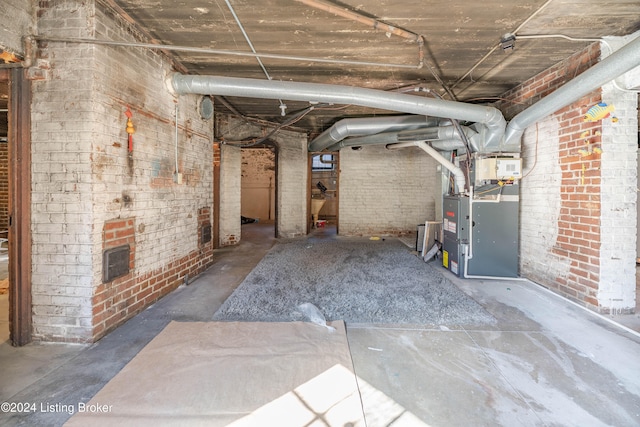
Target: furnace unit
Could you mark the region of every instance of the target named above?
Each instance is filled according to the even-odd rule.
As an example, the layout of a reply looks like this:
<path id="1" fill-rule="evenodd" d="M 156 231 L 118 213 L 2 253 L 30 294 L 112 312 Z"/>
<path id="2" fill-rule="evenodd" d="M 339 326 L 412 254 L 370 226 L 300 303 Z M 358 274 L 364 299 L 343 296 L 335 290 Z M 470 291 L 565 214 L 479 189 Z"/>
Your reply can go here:
<path id="1" fill-rule="evenodd" d="M 467 195 L 456 195 L 444 196 L 443 205 L 443 266 L 459 277 L 483 276 L 488 277 L 518 277 L 518 246 L 519 186 L 516 178 L 520 178 L 520 159 L 506 158 L 476 159 L 472 173 L 473 190 Z"/>

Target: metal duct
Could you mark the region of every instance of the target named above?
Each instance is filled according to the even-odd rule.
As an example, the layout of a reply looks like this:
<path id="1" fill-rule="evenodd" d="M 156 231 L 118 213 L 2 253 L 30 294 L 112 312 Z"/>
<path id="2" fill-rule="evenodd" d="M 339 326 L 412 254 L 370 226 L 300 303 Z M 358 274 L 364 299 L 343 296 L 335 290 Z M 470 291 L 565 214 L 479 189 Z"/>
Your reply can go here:
<path id="1" fill-rule="evenodd" d="M 432 141 L 428 144 L 435 149 L 441 151 L 452 151 L 464 148 L 464 143 L 459 139 L 451 139 L 447 140 L 440 140 Z"/>
<path id="2" fill-rule="evenodd" d="M 398 143 L 398 132 L 385 132 L 371 135 L 347 138 L 331 146 L 327 147 L 327 151 L 337 151 L 343 148 L 347 147 L 371 145 L 377 145 Z"/>
<path id="3" fill-rule="evenodd" d="M 520 152 L 521 138 L 526 128 L 541 119 L 576 101 L 607 83 L 615 78 L 640 65 L 640 36 L 573 79 L 549 95 L 517 115 L 509 123 L 505 135 L 504 151 Z"/>
<path id="4" fill-rule="evenodd" d="M 404 130 L 392 132 L 384 132 L 365 136 L 345 138 L 343 141 L 327 147 L 327 151 L 336 151 L 346 147 L 357 146 L 371 145 L 392 144 L 402 142 L 425 141 L 430 141 L 432 147 L 450 147 L 455 146 L 455 149 L 464 148 L 464 144 L 461 139 L 456 129 L 452 126 L 436 126 L 432 127 Z M 477 150 L 477 145 L 479 141 L 477 132 L 467 127 L 462 127 L 474 149 Z M 448 151 L 452 148 L 441 148 Z M 438 144 L 441 141 L 446 141 L 446 143 Z"/>
<path id="5" fill-rule="evenodd" d="M 398 132 L 398 140 L 401 142 L 423 140 L 427 141 L 448 140 L 459 140 L 462 142 L 461 136 L 455 126 L 441 126 L 425 129 L 405 130 Z M 478 146 L 481 141 L 478 139 L 479 135 L 475 130 L 465 126 L 460 127 L 465 134 L 474 151 L 478 151 Z M 464 147 L 463 143 L 460 147 Z"/>
<path id="6" fill-rule="evenodd" d="M 344 119 L 337 122 L 331 127 L 310 142 L 308 149 L 310 152 L 315 151 L 321 151 L 340 142 L 344 139 L 353 136 L 361 136 L 375 134 L 381 132 L 395 131 L 405 129 L 412 129 L 422 127 L 436 126 L 439 123 L 437 119 L 423 116 L 409 115 L 395 116 L 364 118 L 358 118 Z"/>
<path id="7" fill-rule="evenodd" d="M 400 93 L 338 85 L 260 80 L 255 79 L 213 76 L 195 76 L 176 73 L 171 77 L 170 86 L 178 94 L 202 94 L 267 99 L 287 99 L 295 101 L 342 104 L 349 104 L 426 116 L 448 118 L 473 122 L 482 124 L 486 131 L 479 150 L 483 152 L 497 151 L 503 138 L 506 122 L 500 111 L 496 108 L 440 99 L 426 98 Z"/>

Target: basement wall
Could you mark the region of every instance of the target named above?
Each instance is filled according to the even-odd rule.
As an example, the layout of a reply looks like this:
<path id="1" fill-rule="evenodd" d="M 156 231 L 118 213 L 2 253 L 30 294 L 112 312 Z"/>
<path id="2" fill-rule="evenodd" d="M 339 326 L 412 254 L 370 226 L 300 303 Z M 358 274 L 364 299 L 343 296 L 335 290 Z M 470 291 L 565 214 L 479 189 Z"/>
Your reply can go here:
<path id="1" fill-rule="evenodd" d="M 523 138 L 524 177 L 521 182 L 520 237 L 520 274 L 600 313 L 632 311 L 635 306 L 635 287 L 637 104 L 636 95 L 622 92 L 607 85 L 532 125 L 526 131 Z M 503 95 L 506 100 L 498 105 L 508 120 L 526 108 L 598 62 L 601 56 L 600 43 L 595 43 Z M 588 109 L 599 102 L 615 105 L 617 122 L 610 118 L 586 123 L 583 118 Z"/>
<path id="2" fill-rule="evenodd" d="M 164 76 L 172 70 L 167 58 L 153 51 L 129 48 L 43 42 L 33 71 L 32 140 L 32 243 L 33 339 L 50 341 L 93 342 L 209 266 L 213 256 L 213 242 L 202 238 L 212 223 L 213 189 L 212 121 L 203 121 L 197 113 L 197 96 L 186 96 L 175 99 L 164 86 Z M 97 2 L 69 1 L 39 2 L 38 24 L 40 35 L 86 37 L 124 41 L 143 41 L 132 28 Z M 115 279 L 103 280 L 103 251 L 124 245 L 129 247 L 129 271 Z M 131 156 L 128 152 L 125 111 L 131 110 L 135 131 Z M 183 183 L 174 182 L 176 104 L 178 108 L 177 164 Z"/>
<path id="3" fill-rule="evenodd" d="M 279 237 L 288 238 L 300 237 L 306 234 L 307 218 L 306 200 L 308 189 L 307 158 L 307 137 L 305 133 L 284 130 L 280 130 L 269 138 L 269 142 L 277 147 L 276 203 L 277 207 L 276 229 Z M 242 167 L 241 162 L 241 149 L 233 146 L 232 142 L 256 140 L 274 129 L 270 126 L 264 127 L 260 124 L 252 122 L 233 116 L 218 115 L 216 119 L 216 137 L 221 140 L 231 142 L 222 146 L 223 151 L 221 169 L 227 179 L 237 186 L 237 190 L 230 189 L 222 181 L 221 209 L 227 216 L 229 220 L 223 224 L 221 218 L 221 241 L 225 234 L 230 234 L 229 230 L 236 232 L 240 229 L 241 209 L 240 196 Z M 232 150 L 237 151 L 237 155 L 233 154 L 233 165 L 226 163 L 225 152 L 229 156 Z M 233 206 L 226 205 L 231 199 Z"/>
<path id="4" fill-rule="evenodd" d="M 382 145 L 364 146 L 358 151 L 347 148 L 340 151 L 339 216 L 340 235 L 400 235 L 416 233 L 418 224 L 423 224 L 428 220 L 436 220 L 436 198 L 441 196 L 439 183 L 436 170 L 437 162 L 423 151 L 415 147 L 389 151 Z"/>

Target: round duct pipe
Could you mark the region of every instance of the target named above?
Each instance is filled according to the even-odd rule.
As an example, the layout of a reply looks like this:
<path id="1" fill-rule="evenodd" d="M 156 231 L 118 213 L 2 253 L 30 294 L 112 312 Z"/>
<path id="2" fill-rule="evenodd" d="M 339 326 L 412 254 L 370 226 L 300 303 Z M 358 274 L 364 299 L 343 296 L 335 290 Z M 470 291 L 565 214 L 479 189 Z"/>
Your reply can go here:
<path id="1" fill-rule="evenodd" d="M 337 122 L 309 143 L 308 150 L 311 152 L 324 150 L 335 151 L 329 148 L 334 146 L 345 138 L 356 136 L 362 136 L 386 132 L 427 127 L 437 125 L 438 119 L 424 116 L 414 115 L 404 115 L 400 116 L 394 116 L 344 119 Z"/>
<path id="2" fill-rule="evenodd" d="M 177 94 L 202 94 L 267 99 L 285 99 L 296 101 L 342 104 L 349 104 L 419 115 L 462 120 L 482 124 L 487 130 L 482 144 L 479 148 L 484 152 L 495 151 L 501 144 L 504 133 L 506 122 L 501 112 L 497 108 L 446 100 L 420 97 L 413 95 L 340 85 L 319 84 L 216 76 L 207 76 L 185 75 L 177 73 L 170 78 L 171 86 Z"/>

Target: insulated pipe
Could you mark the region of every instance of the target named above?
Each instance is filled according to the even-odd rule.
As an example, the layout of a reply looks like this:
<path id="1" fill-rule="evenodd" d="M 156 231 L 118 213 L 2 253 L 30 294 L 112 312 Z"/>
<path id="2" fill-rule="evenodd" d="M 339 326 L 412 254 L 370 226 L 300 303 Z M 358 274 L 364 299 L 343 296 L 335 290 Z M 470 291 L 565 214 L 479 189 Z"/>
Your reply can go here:
<path id="1" fill-rule="evenodd" d="M 429 145 L 435 149 L 441 151 L 452 151 L 465 148 L 464 143 L 459 139 L 446 139 L 443 140 L 430 141 Z"/>
<path id="2" fill-rule="evenodd" d="M 640 65 L 640 36 L 570 81 L 555 91 L 550 95 L 542 99 L 514 117 L 510 122 L 506 130 L 504 146 L 505 151 L 520 151 L 521 138 L 526 128 L 537 121 L 574 102 L 628 71 Z"/>
<path id="3" fill-rule="evenodd" d="M 440 154 L 439 152 L 427 144 L 423 141 L 414 141 L 412 142 L 405 142 L 394 144 L 389 144 L 386 148 L 391 150 L 415 146 L 420 148 L 432 157 L 453 174 L 458 195 L 464 192 L 465 176 L 463 172 L 460 168 Z"/>
<path id="4" fill-rule="evenodd" d="M 369 135 L 381 132 L 431 126 L 437 125 L 437 119 L 422 116 L 412 115 L 404 115 L 402 116 L 393 116 L 381 117 L 344 119 L 337 122 L 309 143 L 308 151 L 321 151 L 351 136 L 360 136 Z"/>
<path id="5" fill-rule="evenodd" d="M 458 139 L 462 140 L 460 135 L 454 126 L 439 126 L 425 129 L 404 130 L 399 133 L 398 138 L 400 142 L 420 140 L 431 140 Z M 468 127 L 462 126 L 463 131 L 468 138 L 471 138 L 478 133 Z"/>
<path id="6" fill-rule="evenodd" d="M 453 126 L 439 126 L 441 127 L 420 128 L 412 130 L 405 130 L 393 132 L 386 132 L 357 137 L 349 137 L 338 143 L 326 147 L 327 151 L 337 151 L 344 147 L 371 145 L 392 144 L 402 142 L 412 142 L 418 140 L 429 141 L 431 146 L 439 150 L 449 151 L 458 149 L 465 148 L 464 144 Z M 475 139 L 479 135 L 473 130 L 464 126 L 464 131 L 474 147 L 476 147 L 476 143 Z"/>
<path id="7" fill-rule="evenodd" d="M 497 108 L 446 100 L 419 97 L 413 95 L 340 85 L 275 81 L 231 77 L 186 75 L 174 73 L 168 85 L 178 94 L 202 94 L 267 99 L 285 99 L 300 101 L 356 105 L 420 115 L 446 118 L 469 121 L 483 124 L 487 130 L 482 151 L 494 150 L 499 146 L 503 136 L 506 122 L 502 114 Z"/>
<path id="8" fill-rule="evenodd" d="M 327 151 L 337 151 L 343 148 L 348 147 L 370 145 L 382 145 L 398 143 L 398 132 L 388 132 L 382 133 L 364 136 L 347 138 L 337 143 L 326 148 Z"/>

